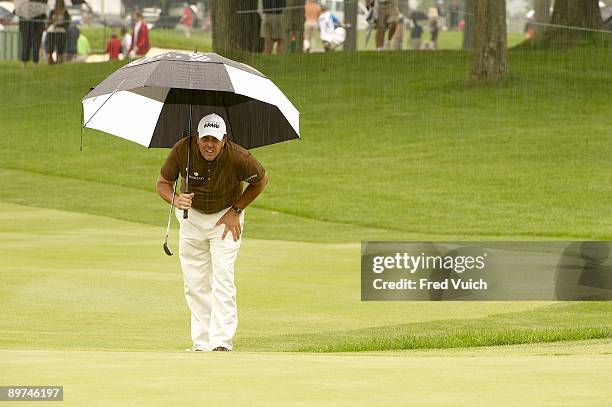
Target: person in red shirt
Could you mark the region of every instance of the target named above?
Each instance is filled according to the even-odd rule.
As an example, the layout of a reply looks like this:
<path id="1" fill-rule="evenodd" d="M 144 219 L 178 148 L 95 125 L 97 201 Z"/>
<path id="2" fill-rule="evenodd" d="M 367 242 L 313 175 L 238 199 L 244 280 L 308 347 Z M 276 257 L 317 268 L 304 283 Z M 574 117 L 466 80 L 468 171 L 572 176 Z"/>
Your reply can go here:
<path id="1" fill-rule="evenodd" d="M 121 42 L 115 33 L 112 33 L 110 38 L 107 44 L 106 51 L 106 52 L 109 56 L 109 60 L 118 60 L 119 56 L 121 52 Z"/>
<path id="2" fill-rule="evenodd" d="M 180 21 L 180 22 L 183 26 L 184 30 L 184 33 L 187 38 L 191 38 L 191 31 L 193 24 L 193 12 L 191 8 L 188 3 L 184 3 L 183 6 L 183 15 Z"/>
<path id="3" fill-rule="evenodd" d="M 145 56 L 150 49 L 150 45 L 147 25 L 140 11 L 135 11 L 135 18 L 136 22 L 133 29 L 132 36 L 132 46 L 130 56 L 135 57 L 140 57 Z"/>

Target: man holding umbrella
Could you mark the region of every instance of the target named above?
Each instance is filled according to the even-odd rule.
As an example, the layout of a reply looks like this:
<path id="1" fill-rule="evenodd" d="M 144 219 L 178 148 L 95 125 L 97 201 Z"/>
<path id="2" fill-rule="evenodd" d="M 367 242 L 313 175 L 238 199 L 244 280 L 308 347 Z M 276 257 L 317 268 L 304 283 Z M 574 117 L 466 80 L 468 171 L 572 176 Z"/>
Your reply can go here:
<path id="1" fill-rule="evenodd" d="M 172 52 L 137 60 L 121 67 L 92 89 L 83 99 L 83 128 L 92 128 L 150 148 L 172 148 L 158 178 L 157 191 L 170 204 L 168 224 L 163 249 L 171 257 L 172 252 L 167 243 L 173 204 L 184 212 L 180 222 L 180 258 L 183 271 L 186 300 L 191 311 L 193 350 L 230 350 L 237 325 L 237 318 L 233 267 L 241 241 L 244 209 L 263 191 L 267 183 L 266 171 L 247 150 L 291 140 L 299 139 L 299 111 L 275 84 L 261 72 L 245 64 L 211 53 Z M 175 197 L 173 185 L 181 174 L 180 194 Z M 242 181 L 250 184 L 243 192 Z"/>
<path id="2" fill-rule="evenodd" d="M 185 296 L 191 312 L 191 332 L 193 344 L 192 351 L 227 351 L 232 349 L 232 340 L 237 327 L 236 290 L 234 283 L 234 265 L 240 245 L 245 208 L 262 193 L 268 182 L 268 177 L 263 167 L 247 150 L 228 140 L 225 121 L 221 116 L 212 113 L 199 120 L 197 137 L 185 137 L 175 144 L 161 169 L 156 188 L 160 196 L 180 210 L 189 210 L 189 217 L 177 216 L 180 223 L 179 255 L 183 272 Z M 175 197 L 173 186 L 180 174 L 182 176 L 181 193 Z M 243 192 L 242 181 L 249 184 Z M 189 189 L 186 194 L 186 178 Z"/>

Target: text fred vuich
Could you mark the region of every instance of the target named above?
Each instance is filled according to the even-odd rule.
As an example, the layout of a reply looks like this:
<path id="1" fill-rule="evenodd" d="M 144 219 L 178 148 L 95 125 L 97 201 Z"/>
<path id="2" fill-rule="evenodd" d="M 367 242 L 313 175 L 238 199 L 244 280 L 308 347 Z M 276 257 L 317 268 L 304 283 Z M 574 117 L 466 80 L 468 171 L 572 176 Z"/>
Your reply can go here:
<path id="1" fill-rule="evenodd" d="M 372 281 L 372 285 L 375 290 L 469 290 L 487 290 L 489 284 L 482 278 L 476 279 L 460 277 L 464 273 L 472 271 L 485 271 L 487 253 L 477 256 L 434 256 L 423 253 L 416 255 L 405 253 L 395 253 L 394 255 L 382 256 L 373 256 L 372 261 L 372 272 L 379 275 L 387 271 L 398 271 L 407 273 L 411 278 L 401 278 L 390 281 L 380 278 L 376 278 Z M 435 278 L 431 278 L 431 274 L 437 270 L 445 270 L 448 274 L 453 273 L 457 277 L 444 277 L 438 273 Z M 429 274 L 428 278 L 424 278 L 423 274 Z"/>

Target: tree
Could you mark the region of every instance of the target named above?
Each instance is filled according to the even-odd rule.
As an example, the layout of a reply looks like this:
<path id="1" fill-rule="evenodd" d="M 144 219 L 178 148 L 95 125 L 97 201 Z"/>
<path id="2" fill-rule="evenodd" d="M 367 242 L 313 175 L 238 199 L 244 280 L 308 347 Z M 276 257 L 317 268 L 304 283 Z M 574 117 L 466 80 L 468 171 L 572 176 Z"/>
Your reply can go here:
<path id="1" fill-rule="evenodd" d="M 474 22 L 474 0 L 465 0 L 464 7 L 464 19 L 463 42 L 462 46 L 464 50 L 472 49 L 473 44 Z"/>
<path id="2" fill-rule="evenodd" d="M 222 0 L 211 0 L 212 31 L 213 47 L 214 52 L 222 54 L 228 54 L 234 51 L 243 51 L 260 52 L 261 48 L 260 33 L 259 29 L 260 25 L 260 18 L 258 13 L 253 10 L 257 10 L 258 0 L 252 0 L 230 1 Z"/>
<path id="3" fill-rule="evenodd" d="M 533 21 L 535 22 L 534 27 L 535 34 L 545 31 L 546 27 L 545 23 L 546 24 L 550 23 L 550 8 L 551 0 L 534 0 L 534 14 Z"/>
<path id="4" fill-rule="evenodd" d="M 500 78 L 507 74 L 507 55 L 506 4 L 505 0 L 475 0 L 474 5 L 474 11 L 475 23 L 473 40 L 472 61 L 470 72 L 468 77 L 470 80 L 487 79 L 495 79 Z"/>
<path id="5" fill-rule="evenodd" d="M 351 28 L 347 30 L 346 39 L 342 48 L 346 51 L 357 51 L 357 24 L 358 6 L 357 1 L 344 1 L 344 24 L 350 24 Z"/>
<path id="6" fill-rule="evenodd" d="M 603 24 L 601 14 L 599 9 L 598 0 L 555 0 L 553 12 L 551 19 L 551 26 L 544 31 L 542 41 L 552 46 L 566 46 L 575 42 L 579 42 L 591 35 L 585 29 L 591 29 L 598 30 L 602 29 Z"/>

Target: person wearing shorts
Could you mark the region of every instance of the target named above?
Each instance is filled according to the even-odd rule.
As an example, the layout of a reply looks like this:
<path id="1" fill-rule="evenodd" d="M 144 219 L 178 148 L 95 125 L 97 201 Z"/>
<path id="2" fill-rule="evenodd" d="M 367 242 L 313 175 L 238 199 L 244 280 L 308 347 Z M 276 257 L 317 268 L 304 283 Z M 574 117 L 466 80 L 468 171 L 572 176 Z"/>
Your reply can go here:
<path id="1" fill-rule="evenodd" d="M 376 0 L 375 6 L 377 11 L 376 36 L 376 44 L 377 50 L 382 50 L 387 48 L 395 32 L 399 18 L 399 0 Z M 385 46 L 385 30 L 389 30 L 388 35 L 387 46 Z"/>
<path id="2" fill-rule="evenodd" d="M 66 51 L 67 33 L 71 19 L 70 15 L 66 9 L 63 0 L 57 0 L 54 8 L 49 15 L 49 20 L 47 28 L 47 47 L 46 51 L 49 64 L 62 63 L 64 59 L 64 55 Z M 56 52 L 56 60 L 53 59 L 53 52 Z"/>
<path id="3" fill-rule="evenodd" d="M 286 0 L 263 0 L 263 16 L 260 35 L 264 40 L 264 53 L 271 54 L 273 50 L 273 46 L 276 41 L 276 53 L 281 55 L 284 51 L 284 34 L 282 17 L 286 4 Z"/>
<path id="4" fill-rule="evenodd" d="M 318 4 L 317 0 L 308 0 L 305 6 L 305 12 L 304 35 L 304 45 L 303 47 L 305 52 L 311 52 L 312 46 L 314 39 L 314 35 L 318 30 L 318 17 L 322 14 L 322 10 L 321 5 Z"/>

